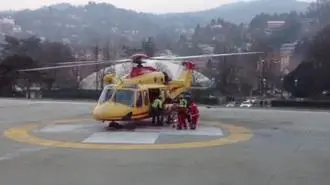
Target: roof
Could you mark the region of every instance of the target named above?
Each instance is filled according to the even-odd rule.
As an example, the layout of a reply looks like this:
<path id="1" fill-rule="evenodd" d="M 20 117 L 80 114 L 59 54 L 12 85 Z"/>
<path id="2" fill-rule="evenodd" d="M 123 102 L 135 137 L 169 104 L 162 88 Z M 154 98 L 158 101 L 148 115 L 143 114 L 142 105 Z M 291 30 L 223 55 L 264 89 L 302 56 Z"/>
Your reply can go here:
<path id="1" fill-rule="evenodd" d="M 268 28 L 278 28 L 282 27 L 285 23 L 285 21 L 267 21 Z"/>

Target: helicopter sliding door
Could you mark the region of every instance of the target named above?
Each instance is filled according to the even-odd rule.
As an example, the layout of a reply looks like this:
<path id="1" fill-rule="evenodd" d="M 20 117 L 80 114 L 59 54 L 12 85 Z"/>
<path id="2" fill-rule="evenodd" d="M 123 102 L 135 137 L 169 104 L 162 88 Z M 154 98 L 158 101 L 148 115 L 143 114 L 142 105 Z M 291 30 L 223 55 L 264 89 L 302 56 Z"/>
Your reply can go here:
<path id="1" fill-rule="evenodd" d="M 160 89 L 158 88 L 153 88 L 148 90 L 149 92 L 148 91 L 149 95 L 149 100 L 151 104 L 160 94 Z"/>
<path id="2" fill-rule="evenodd" d="M 135 100 L 134 115 L 135 115 L 137 119 L 143 118 L 147 116 L 149 112 L 149 100 L 144 98 L 147 96 L 147 91 L 145 91 L 137 90 L 136 93 Z"/>
<path id="3" fill-rule="evenodd" d="M 143 90 L 143 94 L 144 106 L 149 107 L 150 103 L 149 95 L 147 90 Z"/>

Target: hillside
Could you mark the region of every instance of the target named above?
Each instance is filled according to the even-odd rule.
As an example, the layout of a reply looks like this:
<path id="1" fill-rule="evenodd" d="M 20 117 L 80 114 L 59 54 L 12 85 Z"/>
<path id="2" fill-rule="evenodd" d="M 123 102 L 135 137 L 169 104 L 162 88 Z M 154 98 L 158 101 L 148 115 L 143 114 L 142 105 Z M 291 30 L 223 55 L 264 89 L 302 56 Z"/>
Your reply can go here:
<path id="1" fill-rule="evenodd" d="M 213 9 L 197 12 L 193 12 L 177 14 L 168 14 L 163 16 L 171 16 L 175 17 L 179 16 L 184 17 L 193 17 L 196 19 L 204 20 L 208 20 L 219 17 L 223 18 L 223 19 L 237 24 L 244 23 L 249 23 L 257 14 L 264 13 L 270 14 L 279 13 L 277 14 L 292 12 L 290 11 L 302 12 L 306 11 L 309 4 L 305 2 L 293 0 L 254 0 L 256 1 L 243 2 L 239 2 L 231 3 L 220 6 Z"/>
<path id="2" fill-rule="evenodd" d="M 92 3 L 82 6 L 74 6 L 64 3 L 38 9 L 33 11 L 25 10 L 14 12 L 0 12 L 0 32 L 2 35 L 9 34 L 16 36 L 23 36 L 36 35 L 57 41 L 60 40 L 73 44 L 82 45 L 90 45 L 107 38 L 115 39 L 121 43 L 136 42 L 147 36 L 155 36 L 156 40 L 169 41 L 176 40 L 180 34 L 190 32 L 195 28 L 198 23 L 205 23 L 210 21 L 210 19 L 221 17 L 229 21 L 237 23 L 244 22 L 248 22 L 257 14 L 262 12 L 269 13 L 276 13 L 288 12 L 294 10 L 299 12 L 304 11 L 309 4 L 292 0 L 258 0 L 251 2 L 239 2 L 225 5 L 209 10 L 198 12 L 183 13 L 156 15 L 145 13 L 140 13 L 128 10 L 117 8 L 111 4 L 99 3 L 101 4 Z"/>

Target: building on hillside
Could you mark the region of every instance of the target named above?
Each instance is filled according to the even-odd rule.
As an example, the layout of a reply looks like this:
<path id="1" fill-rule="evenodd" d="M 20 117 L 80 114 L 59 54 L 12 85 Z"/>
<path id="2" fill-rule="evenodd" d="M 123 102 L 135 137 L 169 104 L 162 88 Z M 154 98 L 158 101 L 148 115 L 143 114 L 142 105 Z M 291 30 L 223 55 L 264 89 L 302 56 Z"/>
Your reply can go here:
<path id="1" fill-rule="evenodd" d="M 277 31 L 281 29 L 282 29 L 286 22 L 281 20 L 277 21 L 267 21 L 267 26 L 265 30 L 265 31 L 267 34 L 271 34 L 272 32 Z"/>
<path id="2" fill-rule="evenodd" d="M 14 33 L 18 33 L 22 32 L 22 28 L 18 25 L 16 25 L 15 20 L 11 18 L 1 18 L 0 21 L 0 33 L 1 35 L 5 35 Z"/>
<path id="3" fill-rule="evenodd" d="M 287 74 L 291 71 L 290 66 L 290 61 L 295 49 L 297 42 L 292 42 L 294 43 L 286 43 L 282 44 L 281 49 L 280 47 L 281 62 L 280 60 L 281 68 L 281 73 L 283 74 Z"/>
<path id="4" fill-rule="evenodd" d="M 272 29 L 273 30 L 282 28 L 286 22 L 281 20 L 282 21 L 267 21 L 267 27 L 268 29 Z"/>
<path id="5" fill-rule="evenodd" d="M 217 25 L 213 25 L 212 24 L 211 29 L 222 29 L 223 27 L 223 25 L 219 24 L 215 24 Z"/>

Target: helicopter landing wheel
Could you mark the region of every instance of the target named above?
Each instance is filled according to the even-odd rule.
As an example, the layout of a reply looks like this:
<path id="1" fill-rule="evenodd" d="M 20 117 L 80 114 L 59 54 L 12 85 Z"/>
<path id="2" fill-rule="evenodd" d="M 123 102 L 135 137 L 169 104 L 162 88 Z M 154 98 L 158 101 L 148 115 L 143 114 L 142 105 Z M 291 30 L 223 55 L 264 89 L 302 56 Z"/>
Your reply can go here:
<path id="1" fill-rule="evenodd" d="M 109 123 L 108 128 L 110 130 L 115 130 L 123 128 L 122 127 L 120 124 L 114 121 L 113 121 Z"/>

